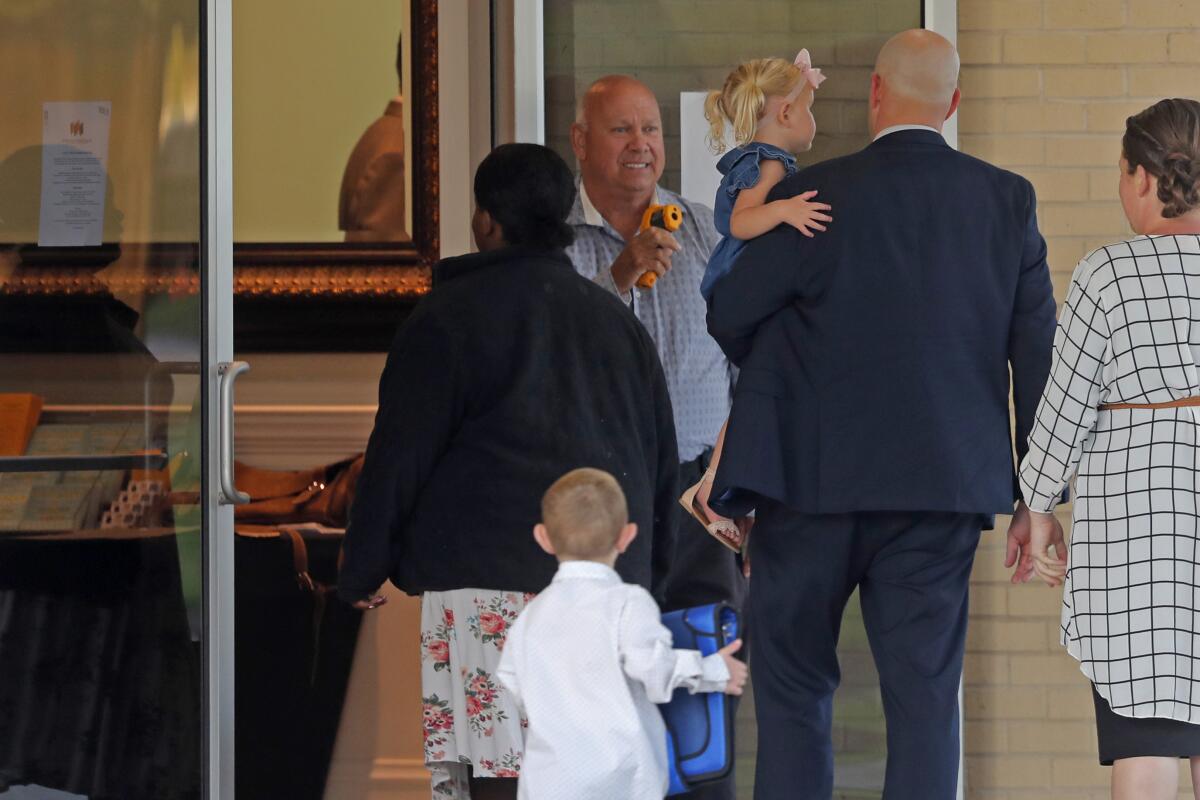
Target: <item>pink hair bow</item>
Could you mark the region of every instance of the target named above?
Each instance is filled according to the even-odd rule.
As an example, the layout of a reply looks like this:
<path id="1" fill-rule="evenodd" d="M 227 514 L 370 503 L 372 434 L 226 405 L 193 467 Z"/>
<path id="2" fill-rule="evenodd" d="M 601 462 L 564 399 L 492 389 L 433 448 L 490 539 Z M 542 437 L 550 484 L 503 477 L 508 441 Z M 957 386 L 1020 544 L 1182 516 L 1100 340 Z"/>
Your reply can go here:
<path id="1" fill-rule="evenodd" d="M 800 69 L 805 80 L 812 86 L 814 90 L 818 88 L 822 82 L 826 79 L 821 70 L 812 66 L 810 54 L 806 47 L 799 51 L 794 60 L 793 64 Z"/>

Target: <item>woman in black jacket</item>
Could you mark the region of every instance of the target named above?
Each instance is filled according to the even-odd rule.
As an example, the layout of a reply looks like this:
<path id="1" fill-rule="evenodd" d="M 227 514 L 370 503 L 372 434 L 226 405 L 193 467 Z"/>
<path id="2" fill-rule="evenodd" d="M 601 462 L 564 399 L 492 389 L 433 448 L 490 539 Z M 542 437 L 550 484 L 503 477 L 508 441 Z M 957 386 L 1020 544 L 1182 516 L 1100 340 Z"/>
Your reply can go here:
<path id="1" fill-rule="evenodd" d="M 654 345 L 634 315 L 617 298 L 578 275 L 563 250 L 573 238 L 565 221 L 576 191 L 568 166 L 553 151 L 537 145 L 515 144 L 498 147 L 481 164 L 475 176 L 472 230 L 480 253 L 444 260 L 434 270 L 434 290 L 417 306 L 396 337 L 381 378 L 378 411 L 351 514 L 339 587 L 340 596 L 364 609 L 383 603 L 376 591 L 387 577 L 404 592 L 422 595 L 422 675 L 426 763 L 433 773 L 434 797 L 513 797 L 520 767 L 522 720 L 493 676 L 507 630 L 530 597 L 548 585 L 557 565 L 532 539 L 542 493 L 562 474 L 577 467 L 598 467 L 616 476 L 627 496 L 631 519 L 642 533 L 615 566 L 624 579 L 660 593 L 672 550 L 678 462 L 670 401 Z"/>

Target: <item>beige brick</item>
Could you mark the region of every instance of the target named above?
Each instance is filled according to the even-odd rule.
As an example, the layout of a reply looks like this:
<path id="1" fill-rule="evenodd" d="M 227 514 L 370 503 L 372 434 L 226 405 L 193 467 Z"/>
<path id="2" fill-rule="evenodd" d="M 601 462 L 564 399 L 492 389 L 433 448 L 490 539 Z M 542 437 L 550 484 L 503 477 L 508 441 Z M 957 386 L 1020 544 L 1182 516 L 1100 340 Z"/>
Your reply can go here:
<path id="1" fill-rule="evenodd" d="M 969 616 L 1001 616 L 1007 613 L 1007 589 L 1002 585 L 981 585 L 970 588 L 969 596 Z"/>
<path id="2" fill-rule="evenodd" d="M 960 0 L 958 7 L 958 21 L 960 30 L 1005 30 L 1038 29 L 1042 26 L 1043 8 L 1042 0 L 1003 0 L 999 3 L 995 0 Z"/>
<path id="3" fill-rule="evenodd" d="M 964 67 L 961 74 L 960 81 L 964 102 L 987 98 L 1006 98 L 1037 97 L 1041 90 L 1040 70 L 1029 68 L 977 67 Z"/>
<path id="4" fill-rule="evenodd" d="M 981 32 L 963 32 L 958 36 L 957 47 L 963 64 L 996 64 L 1001 62 L 1003 58 L 1003 38 L 999 33 Z"/>
<path id="5" fill-rule="evenodd" d="M 862 33 L 840 37 L 836 45 L 835 63 L 839 65 L 852 66 L 864 66 L 873 67 L 877 56 L 882 46 L 888 37 L 884 35 Z"/>
<path id="6" fill-rule="evenodd" d="M 1122 68 L 1104 67 L 1092 67 L 1088 68 L 1047 68 L 1044 72 L 1044 95 L 1049 98 L 1117 97 L 1125 95 L 1125 76 Z"/>
<path id="7" fill-rule="evenodd" d="M 1086 127 L 1086 106 L 1079 102 L 1068 103 L 1058 102 L 1014 102 L 1003 106 L 1002 130 L 1006 132 L 1020 133 L 1041 132 L 1064 132 L 1083 131 Z"/>
<path id="8" fill-rule="evenodd" d="M 1094 755 L 1090 757 L 1072 756 L 1061 756 L 1053 758 L 1052 765 L 1053 782 L 1054 786 L 1073 787 L 1091 787 L 1100 788 L 1109 787 L 1111 780 L 1111 769 L 1099 765 L 1097 758 Z"/>
<path id="9" fill-rule="evenodd" d="M 684 36 L 673 36 L 666 41 L 666 65 L 680 67 L 707 66 L 714 61 L 729 60 L 726 55 L 729 50 L 728 37 L 717 34 L 692 34 Z"/>
<path id="10" fill-rule="evenodd" d="M 1196 31 L 1173 33 L 1169 35 L 1169 57 L 1171 62 L 1180 62 L 1195 63 L 1200 62 L 1200 32 Z"/>
<path id="11" fill-rule="evenodd" d="M 1078 662 L 1067 654 L 1065 650 L 1061 649 L 1049 655 L 1011 655 L 1010 660 L 1010 680 L 1013 686 L 1041 685 L 1058 687 L 1065 686 L 1088 686 L 1088 680 L 1080 671 Z"/>
<path id="12" fill-rule="evenodd" d="M 1044 24 L 1047 29 L 1090 29 L 1121 28 L 1125 22 L 1125 0 L 1047 0 L 1045 4 Z"/>
<path id="13" fill-rule="evenodd" d="M 1039 209 L 1039 218 L 1042 231 L 1047 235 L 1092 236 L 1114 236 L 1126 226 L 1125 220 L 1118 203 L 1102 204 L 1050 206 Z"/>
<path id="14" fill-rule="evenodd" d="M 1128 7 L 1128 23 L 1130 27 L 1177 29 L 1200 26 L 1200 4 L 1192 0 L 1130 0 Z"/>
<path id="15" fill-rule="evenodd" d="M 1046 690 L 1041 687 L 1016 688 L 1012 687 L 987 687 L 971 688 L 964 688 L 964 714 L 967 720 L 1022 719 L 1045 719 L 1048 711 Z M 1091 713 L 1091 706 L 1086 709 Z"/>
<path id="16" fill-rule="evenodd" d="M 597 65 L 613 70 L 641 67 L 664 66 L 666 53 L 660 40 L 648 37 L 608 36 L 603 38 L 603 62 Z M 576 66 L 582 66 L 579 62 L 578 46 L 576 52 Z"/>
<path id="17" fill-rule="evenodd" d="M 1120 143 L 1114 136 L 1067 136 L 1046 138 L 1046 163 L 1058 166 L 1097 166 L 1111 164 L 1119 151 Z"/>
<path id="18" fill-rule="evenodd" d="M 1115 160 L 1113 166 L 1108 169 L 1095 169 L 1089 170 L 1089 200 L 1104 201 L 1112 202 L 1119 198 L 1118 185 L 1120 174 L 1120 169 Z"/>
<path id="19" fill-rule="evenodd" d="M 1073 754 L 1094 754 L 1096 750 L 1096 735 L 1094 723 L 1079 721 L 1063 721 L 1059 722 L 1040 720 L 1035 722 L 1021 721 L 1012 721 L 1008 723 L 1006 749 L 1011 753 Z"/>
<path id="20" fill-rule="evenodd" d="M 792 4 L 791 25 L 793 31 L 808 34 L 823 32 L 874 32 L 878 31 L 876 9 L 877 3 L 860 0 L 841 0 L 837 2 L 825 2 L 825 0 L 805 0 Z"/>
<path id="21" fill-rule="evenodd" d="M 1048 708 L 1045 717 L 1054 720 L 1067 720 L 1094 721 L 1094 707 L 1090 685 L 1080 685 L 1082 686 L 1056 687 L 1048 693 Z"/>
<path id="22" fill-rule="evenodd" d="M 913 28 L 919 28 L 922 24 L 922 8 L 915 3 L 901 2 L 887 2 L 876 4 L 878 30 L 886 32 L 895 32 Z"/>
<path id="23" fill-rule="evenodd" d="M 1051 278 L 1056 298 L 1061 302 L 1066 296 L 1072 271 L 1079 261 L 1084 252 L 1082 240 L 1076 237 L 1065 237 L 1054 236 L 1046 238 L 1048 250 L 1048 261 L 1051 271 Z M 1060 648 L 1057 641 L 1050 646 L 1051 651 Z"/>
<path id="24" fill-rule="evenodd" d="M 1176 96 L 1187 97 L 1195 96 L 1200 88 L 1200 66 L 1158 67 L 1131 68 L 1129 96 L 1156 98 Z"/>
<path id="25" fill-rule="evenodd" d="M 1062 607 L 1062 591 L 1046 587 L 1041 581 L 1008 588 L 1008 604 L 1009 614 L 1014 617 L 1038 617 L 1046 620 L 1057 621 Z M 1064 200 L 1087 200 L 1089 173 L 1085 170 L 1046 170 L 1035 174 L 1036 179 L 1027 175 L 1034 184 L 1039 203 L 1043 205 Z M 1075 184 L 1072 198 L 1055 197 L 1055 187 L 1069 183 Z"/>
<path id="26" fill-rule="evenodd" d="M 1049 785 L 1051 778 L 1051 759 L 1045 756 L 1023 755 L 1000 755 L 998 756 L 981 756 L 971 759 L 967 765 L 966 784 L 972 787 L 985 788 L 1000 787 L 1007 788 L 1036 787 Z"/>
<path id="27" fill-rule="evenodd" d="M 983 624 L 976 624 L 968 629 L 967 649 L 971 652 L 997 652 L 1014 653 L 1031 652 L 1042 653 L 1046 652 L 1046 623 L 1038 621 L 1017 621 L 992 619 Z"/>
<path id="28" fill-rule="evenodd" d="M 819 92 L 824 99 L 862 100 L 868 96 L 872 69 L 868 67 L 839 67 L 821 87 Z"/>
<path id="29" fill-rule="evenodd" d="M 1000 653 L 975 653 L 967 652 L 964 661 L 963 681 L 965 686 L 988 686 L 995 687 L 1007 684 L 1008 680 L 1008 655 Z"/>
<path id="30" fill-rule="evenodd" d="M 1016 64 L 1067 64 L 1083 62 L 1085 52 L 1085 39 L 1081 34 L 1036 32 L 1038 33 L 1009 33 L 1004 36 L 1004 62 Z"/>
<path id="31" fill-rule="evenodd" d="M 605 55 L 605 40 L 597 37 L 589 37 L 587 38 L 580 38 L 574 42 L 573 51 L 573 62 L 575 67 L 598 67 L 606 64 Z M 656 51 L 660 48 L 655 47 Z"/>
<path id="32" fill-rule="evenodd" d="M 969 755 L 992 754 L 1001 754 L 1007 752 L 1007 742 L 1009 725 L 1014 724 L 1004 720 L 975 720 L 967 723 L 964 728 L 962 738 L 964 750 Z"/>
<path id="33" fill-rule="evenodd" d="M 960 137 L 960 147 L 965 152 L 997 165 L 1005 167 L 1040 165 L 1045 163 L 1045 141 L 1040 137 L 965 135 Z"/>
<path id="34" fill-rule="evenodd" d="M 1097 132 L 1123 134 L 1126 126 L 1126 119 L 1146 108 L 1148 103 L 1142 100 L 1130 101 L 1105 102 L 1093 101 L 1087 105 L 1087 128 L 1089 132 Z"/>
<path id="35" fill-rule="evenodd" d="M 961 104 L 958 112 L 959 132 L 964 134 L 979 133 L 991 133 L 1001 130 L 1005 113 L 1005 105 L 998 102 L 974 100 Z"/>
<path id="36" fill-rule="evenodd" d="M 973 567 L 971 587 L 972 591 L 979 585 L 991 583 L 995 584 L 1010 585 L 1012 569 L 1004 566 L 1005 557 L 1003 548 L 994 549 L 986 552 L 981 548 L 975 559 Z M 977 140 L 994 137 L 960 136 L 960 145 L 964 152 L 987 160 L 987 156 L 981 155 L 979 151 L 975 146 Z M 1004 535 L 997 531 L 993 534 L 999 538 Z"/>
<path id="37" fill-rule="evenodd" d="M 1086 47 L 1087 59 L 1089 63 L 1117 64 L 1128 63 L 1160 63 L 1167 60 L 1167 33 L 1127 32 L 1111 32 L 1088 35 Z"/>

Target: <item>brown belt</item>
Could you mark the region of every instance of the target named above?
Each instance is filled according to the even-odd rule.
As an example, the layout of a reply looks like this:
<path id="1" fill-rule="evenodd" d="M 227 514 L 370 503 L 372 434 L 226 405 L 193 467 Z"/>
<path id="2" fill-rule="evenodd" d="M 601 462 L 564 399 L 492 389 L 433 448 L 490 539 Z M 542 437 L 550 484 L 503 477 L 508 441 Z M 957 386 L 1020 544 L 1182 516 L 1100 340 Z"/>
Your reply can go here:
<path id="1" fill-rule="evenodd" d="M 1099 406 L 1100 410 L 1152 409 L 1163 409 L 1187 407 L 1200 407 L 1200 396 L 1194 396 L 1161 403 L 1146 404 L 1134 403 L 1106 403 Z"/>

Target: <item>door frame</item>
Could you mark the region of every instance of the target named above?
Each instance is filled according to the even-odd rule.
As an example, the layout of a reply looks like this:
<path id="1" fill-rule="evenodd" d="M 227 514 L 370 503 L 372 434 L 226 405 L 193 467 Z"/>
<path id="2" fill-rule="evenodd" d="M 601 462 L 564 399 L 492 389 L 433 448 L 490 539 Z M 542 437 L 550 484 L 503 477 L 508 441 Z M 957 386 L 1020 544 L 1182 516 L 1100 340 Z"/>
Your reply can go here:
<path id="1" fill-rule="evenodd" d="M 234 736 L 234 553 L 233 508 L 221 502 L 221 460 L 233 455 L 222 450 L 219 365 L 233 360 L 233 281 L 232 0 L 203 0 L 201 29 L 202 147 L 200 288 L 202 315 L 201 353 L 203 374 L 202 428 L 203 578 L 204 616 L 202 653 L 204 668 L 204 797 L 214 800 L 231 800 L 235 793 Z"/>

